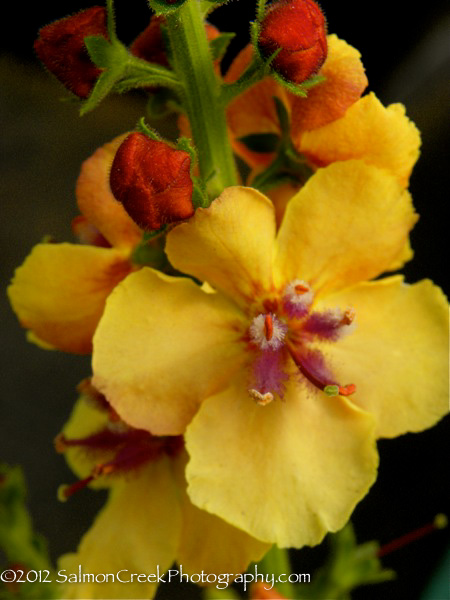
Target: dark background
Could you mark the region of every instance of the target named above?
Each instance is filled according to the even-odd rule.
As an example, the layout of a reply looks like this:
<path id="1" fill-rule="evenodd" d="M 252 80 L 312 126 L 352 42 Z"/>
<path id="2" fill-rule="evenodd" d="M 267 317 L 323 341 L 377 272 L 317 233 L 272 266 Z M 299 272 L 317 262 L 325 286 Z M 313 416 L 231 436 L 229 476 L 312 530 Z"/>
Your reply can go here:
<path id="1" fill-rule="evenodd" d="M 0 220 L 2 288 L 31 249 L 46 233 L 61 241 L 71 240 L 70 219 L 76 215 L 74 187 L 81 163 L 99 146 L 134 126 L 145 107 L 140 95 L 109 98 L 96 111 L 79 119 L 76 105 L 59 101 L 64 94 L 59 84 L 42 70 L 31 49 L 38 28 L 50 21 L 97 3 L 64 1 L 59 8 L 54 2 L 11 3 L 0 40 L 0 110 L 1 128 L 0 183 L 2 216 Z M 411 237 L 416 257 L 405 269 L 408 282 L 429 276 L 449 294 L 447 247 L 448 162 L 450 78 L 449 13 L 446 2 L 366 2 L 326 0 L 322 2 L 330 30 L 360 50 L 372 89 L 384 103 L 402 102 L 422 133 L 422 155 L 414 171 L 410 187 L 420 219 Z M 29 487 L 29 504 L 37 529 L 48 538 L 53 557 L 76 548 L 81 533 L 87 528 L 103 500 L 103 495 L 84 490 L 64 505 L 55 500 L 57 485 L 75 480 L 61 457 L 55 454 L 51 441 L 67 418 L 76 396 L 75 385 L 90 372 L 89 359 L 41 350 L 27 342 L 2 293 L 0 300 L 3 319 L 1 353 L 0 458 L 24 467 Z M 378 481 L 354 513 L 353 520 L 359 541 L 377 539 L 384 543 L 432 520 L 436 513 L 448 511 L 447 421 L 428 431 L 378 443 L 381 458 Z M 357 599 L 418 599 L 448 548 L 448 532 L 442 531 L 384 558 L 383 563 L 398 572 L 398 581 L 363 589 L 353 595 Z M 254 17 L 254 1 L 238 0 L 217 10 L 210 20 L 225 30 L 240 31 L 230 50 L 235 53 L 248 39 L 248 21 Z M 147 25 L 149 14 L 144 0 L 135 2 L 116 0 L 119 37 L 127 44 Z M 307 572 L 321 561 L 323 548 L 295 553 L 297 572 Z M 186 597 L 178 591 L 166 589 L 166 597 Z M 432 600 L 444 600 L 447 596 L 431 596 Z"/>

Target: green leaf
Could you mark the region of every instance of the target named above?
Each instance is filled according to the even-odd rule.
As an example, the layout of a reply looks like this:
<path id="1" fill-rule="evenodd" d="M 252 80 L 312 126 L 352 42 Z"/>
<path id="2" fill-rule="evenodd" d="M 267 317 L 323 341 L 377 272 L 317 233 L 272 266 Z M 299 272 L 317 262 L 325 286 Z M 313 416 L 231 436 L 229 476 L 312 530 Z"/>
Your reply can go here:
<path id="1" fill-rule="evenodd" d="M 339 532 L 328 537 L 331 549 L 329 558 L 325 565 L 315 573 L 308 585 L 296 585 L 296 598 L 312 600 L 327 600 L 331 598 L 335 600 L 345 600 L 349 598 L 352 590 L 363 585 L 379 583 L 391 580 L 396 576 L 394 572 L 383 568 L 381 563 L 377 556 L 379 546 L 377 542 L 369 542 L 358 546 L 351 524 L 349 524 Z"/>
<path id="2" fill-rule="evenodd" d="M 121 77 L 123 71 L 118 69 L 108 69 L 101 74 L 92 90 L 90 95 L 82 104 L 80 110 L 80 115 L 82 116 L 96 107 L 108 94 L 112 89 L 114 85 Z"/>
<path id="3" fill-rule="evenodd" d="M 84 38 L 84 42 L 92 61 L 100 68 L 108 68 L 112 66 L 116 63 L 115 59 L 116 47 L 109 42 L 104 36 L 88 36 Z"/>
<path id="4" fill-rule="evenodd" d="M 245 144 L 249 150 L 256 152 L 263 152 L 267 153 L 276 151 L 280 141 L 280 137 L 274 133 L 263 133 L 259 134 L 251 134 L 237 139 L 242 143 Z"/>
<path id="5" fill-rule="evenodd" d="M 33 530 L 32 521 L 25 504 L 26 490 L 23 473 L 19 467 L 10 467 L 4 464 L 0 464 L 0 548 L 9 563 L 22 565 L 24 571 L 28 570 L 40 572 L 44 575 L 48 574 L 48 580 L 54 579 L 52 572 L 53 568 L 49 558 L 45 539 Z M 56 598 L 56 584 L 35 582 L 19 583 L 17 591 L 12 597 L 19 599 L 47 598 Z M 0 596 L 7 597 L 7 589 L 0 584 Z"/>
<path id="6" fill-rule="evenodd" d="M 210 43 L 210 47 L 213 59 L 214 60 L 221 60 L 225 54 L 231 41 L 236 35 L 235 33 L 231 32 L 222 32 L 217 38 L 213 39 Z"/>

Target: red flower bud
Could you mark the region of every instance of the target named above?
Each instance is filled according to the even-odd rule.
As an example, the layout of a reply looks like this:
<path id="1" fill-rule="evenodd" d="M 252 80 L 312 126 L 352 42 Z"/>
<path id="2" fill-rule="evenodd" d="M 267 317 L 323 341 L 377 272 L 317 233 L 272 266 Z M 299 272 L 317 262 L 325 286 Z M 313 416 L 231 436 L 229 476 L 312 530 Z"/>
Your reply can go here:
<path id="1" fill-rule="evenodd" d="M 124 206 L 131 218 L 142 228 L 148 230 L 156 230 L 169 223 L 189 218 L 194 212 L 192 201 L 193 184 L 190 175 L 190 156 L 186 152 L 174 149 L 166 143 L 153 140 L 141 133 L 131 133 L 118 149 L 111 168 L 110 183 L 113 194 Z"/>
<path id="2" fill-rule="evenodd" d="M 283 76 L 288 81 L 299 84 L 318 72 L 325 60 L 327 55 L 326 28 L 325 18 L 318 5 L 312 0 L 281 0 L 270 5 L 262 22 L 258 43 L 261 53 L 268 58 L 279 49 L 281 49 L 272 63 L 273 68 Z"/>
<path id="3" fill-rule="evenodd" d="M 56 21 L 40 29 L 39 36 L 34 45 L 35 50 L 39 58 L 51 73 L 55 75 L 68 89 L 81 98 L 87 98 L 102 71 L 91 61 L 84 43 L 84 38 L 91 35 L 99 35 L 108 39 L 107 22 L 107 13 L 104 7 L 96 6 Z"/>
<path id="4" fill-rule="evenodd" d="M 167 67 L 169 66 L 163 37 L 161 27 L 165 20 L 164 16 L 153 16 L 145 30 L 137 37 L 130 47 L 130 51 L 136 56 L 141 59 Z"/>

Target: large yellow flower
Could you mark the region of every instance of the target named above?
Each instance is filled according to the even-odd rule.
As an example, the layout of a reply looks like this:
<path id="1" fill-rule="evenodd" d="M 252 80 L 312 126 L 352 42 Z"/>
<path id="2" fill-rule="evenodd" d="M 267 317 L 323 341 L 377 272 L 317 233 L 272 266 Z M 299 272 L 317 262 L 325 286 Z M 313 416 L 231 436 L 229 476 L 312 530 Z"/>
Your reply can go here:
<path id="1" fill-rule="evenodd" d="M 208 284 L 201 287 L 188 278 L 169 277 L 147 268 L 128 276 L 111 294 L 94 338 L 94 382 L 126 422 L 159 435 L 186 433 L 188 494 L 195 505 L 217 515 L 259 539 L 285 547 L 319 543 L 327 531 L 339 530 L 375 479 L 377 466 L 376 438 L 395 436 L 408 431 L 419 431 L 434 424 L 447 411 L 447 304 L 442 292 L 429 281 L 407 286 L 399 275 L 368 282 L 401 263 L 410 229 L 416 220 L 409 194 L 394 175 L 359 160 L 348 160 L 318 170 L 290 202 L 278 233 L 271 201 L 253 189 L 241 187 L 228 188 L 208 209 L 199 209 L 189 222 L 179 225 L 168 234 L 166 251 L 174 268 Z"/>
<path id="2" fill-rule="evenodd" d="M 113 196 L 109 186 L 109 170 L 116 151 L 125 136 L 121 136 L 100 148 L 83 164 L 76 188 L 77 202 L 82 215 L 75 220 L 75 231 L 85 243 L 81 244 L 64 243 L 38 243 L 21 266 L 16 271 L 8 292 L 10 302 L 22 325 L 31 332 L 30 339 L 42 345 L 70 352 L 91 353 L 93 333 L 103 310 L 106 298 L 114 287 L 132 270 L 130 255 L 133 248 L 142 238 L 142 232 L 127 214 L 123 207 Z"/>
<path id="3" fill-rule="evenodd" d="M 150 598 L 155 594 L 158 583 L 158 574 L 167 582 L 164 572 L 177 560 L 179 566 L 173 568 L 188 575 L 205 573 L 213 584 L 215 576 L 225 573 L 238 574 L 244 571 L 252 560 L 259 560 L 270 547 L 216 517 L 195 507 L 187 497 L 184 473 L 187 456 L 180 436 L 156 438 L 146 431 L 129 428 L 110 411 L 106 401 L 88 385 L 84 385 L 82 393 L 62 434 L 57 439 L 57 448 L 65 452 L 70 466 L 84 480 L 66 488 L 68 495 L 86 484 L 109 488 L 109 499 L 90 529 L 83 537 L 77 551 L 63 556 L 59 560 L 58 568 L 67 579 L 62 596 L 67 599 Z M 73 582 L 73 573 L 78 574 L 79 564 L 85 576 L 84 581 Z M 106 572 L 115 575 L 105 582 L 101 579 Z M 145 575 L 155 575 L 146 580 Z"/>

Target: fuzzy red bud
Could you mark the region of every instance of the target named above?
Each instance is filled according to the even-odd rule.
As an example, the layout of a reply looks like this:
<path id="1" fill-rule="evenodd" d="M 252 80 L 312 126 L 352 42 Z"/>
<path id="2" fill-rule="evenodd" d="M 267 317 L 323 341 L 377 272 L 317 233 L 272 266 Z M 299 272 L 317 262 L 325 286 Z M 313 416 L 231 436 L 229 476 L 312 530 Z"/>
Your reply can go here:
<path id="1" fill-rule="evenodd" d="M 192 201 L 193 183 L 190 174 L 190 157 L 188 153 L 174 149 L 166 143 L 152 139 L 141 133 L 131 133 L 118 149 L 111 168 L 110 181 L 111 189 L 116 199 L 120 201 L 133 220 L 144 230 L 159 230 L 163 225 L 192 217 L 194 210 Z"/>
<path id="2" fill-rule="evenodd" d="M 99 35 L 108 39 L 107 22 L 107 15 L 105 7 L 95 6 L 88 9 L 54 22 L 40 29 L 39 36 L 34 45 L 35 50 L 39 58 L 51 73 L 55 75 L 68 89 L 81 98 L 87 98 L 102 71 L 91 61 L 84 43 L 84 38 L 93 35 Z"/>
<path id="3" fill-rule="evenodd" d="M 298 84 L 302 83 L 319 71 L 327 56 L 326 23 L 320 8 L 313 0 L 280 0 L 270 5 L 262 22 L 258 44 L 262 55 L 268 58 L 278 50 L 280 50 L 272 64 L 273 68 L 288 81 Z"/>

